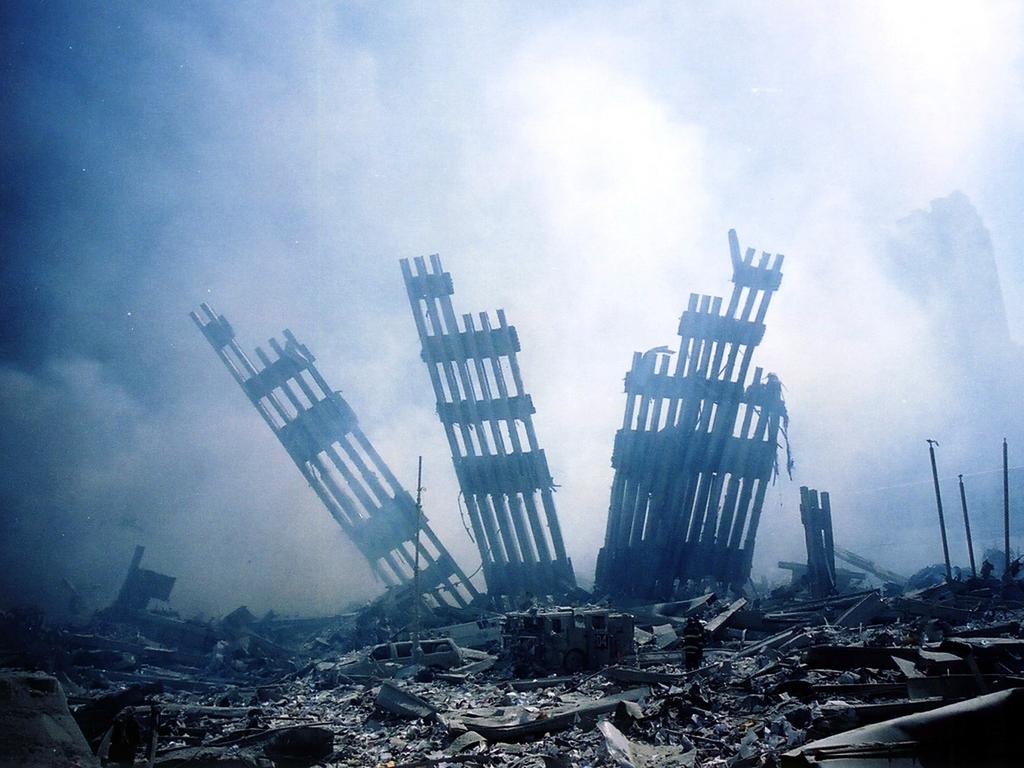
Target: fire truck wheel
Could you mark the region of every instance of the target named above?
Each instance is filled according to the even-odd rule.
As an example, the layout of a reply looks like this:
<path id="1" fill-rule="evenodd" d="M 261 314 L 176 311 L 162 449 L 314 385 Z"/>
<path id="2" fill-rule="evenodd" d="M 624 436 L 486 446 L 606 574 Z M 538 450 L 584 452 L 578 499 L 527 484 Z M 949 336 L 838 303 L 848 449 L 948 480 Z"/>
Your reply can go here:
<path id="1" fill-rule="evenodd" d="M 577 648 L 566 653 L 563 662 L 563 666 L 565 671 L 571 674 L 578 672 L 584 668 L 585 664 L 585 658 L 583 653 Z"/>

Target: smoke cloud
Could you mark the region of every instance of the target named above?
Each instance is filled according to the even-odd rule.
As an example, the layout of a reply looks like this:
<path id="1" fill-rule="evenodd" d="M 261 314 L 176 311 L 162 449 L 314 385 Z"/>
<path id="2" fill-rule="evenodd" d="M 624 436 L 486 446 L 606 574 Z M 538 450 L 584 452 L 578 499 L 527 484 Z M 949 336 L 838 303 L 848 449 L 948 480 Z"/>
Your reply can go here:
<path id="1" fill-rule="evenodd" d="M 172 603 L 187 612 L 223 613 L 244 602 L 254 609 L 326 613 L 381 589 L 189 321 L 187 311 L 206 300 L 230 319 L 246 349 L 289 327 L 315 352 L 325 377 L 349 399 L 370 439 L 407 487 L 414 485 L 417 454 L 425 456 L 426 514 L 468 572 L 479 562 L 458 518 L 457 489 L 398 271 L 398 258 L 438 252 L 454 276 L 458 311 L 505 308 L 520 333 L 524 374 L 538 410 L 536 425 L 559 489 L 556 500 L 578 574 L 591 575 L 607 514 L 611 444 L 623 407 L 621 382 L 633 351 L 676 342 L 675 327 L 690 292 L 726 294 L 730 272 L 725 232 L 735 226 L 742 245 L 787 254 L 785 276 L 754 363 L 778 374 L 786 388 L 797 474 L 776 484 L 766 500 L 755 570 L 774 576 L 775 560 L 803 557 L 796 502 L 800 483 L 831 490 L 839 543 L 904 573 L 941 557 L 924 439 L 937 438 L 948 520 L 956 518 L 956 474 L 968 481 L 977 551 L 1000 540 L 999 440 L 1008 436 L 1020 466 L 1024 429 L 1014 397 L 1022 372 L 1024 269 L 1016 244 L 1021 241 L 1022 11 L 1018 4 L 727 3 L 715 7 L 654 3 L 571 6 L 273 3 L 244 8 L 212 3 L 161 5 L 14 2 L 2 9 L 1 233 L 0 409 L 3 441 L 0 575 L 4 602 L 60 603 L 63 576 L 99 605 L 110 598 L 137 542 L 147 545 L 146 565 L 179 577 Z M 1020 469 L 1010 473 L 1017 506 L 1024 493 Z M 951 522 L 951 547 L 964 549 Z"/>

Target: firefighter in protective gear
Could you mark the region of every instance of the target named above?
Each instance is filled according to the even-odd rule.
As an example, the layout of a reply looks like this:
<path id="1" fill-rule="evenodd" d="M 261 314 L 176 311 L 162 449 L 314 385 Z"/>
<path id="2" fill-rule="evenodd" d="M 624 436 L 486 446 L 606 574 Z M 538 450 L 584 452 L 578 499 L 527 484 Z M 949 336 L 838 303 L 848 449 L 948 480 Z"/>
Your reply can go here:
<path id="1" fill-rule="evenodd" d="M 683 632 L 683 647 L 686 669 L 690 671 L 695 670 L 700 666 L 703 656 L 705 640 L 705 631 L 703 623 L 695 615 L 687 619 Z"/>

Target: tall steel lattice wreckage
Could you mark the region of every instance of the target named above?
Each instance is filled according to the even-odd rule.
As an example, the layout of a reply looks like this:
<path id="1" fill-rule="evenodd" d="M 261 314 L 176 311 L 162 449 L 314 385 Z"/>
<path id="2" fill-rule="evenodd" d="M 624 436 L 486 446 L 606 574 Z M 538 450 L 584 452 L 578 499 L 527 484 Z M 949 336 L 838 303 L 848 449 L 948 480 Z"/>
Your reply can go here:
<path id="1" fill-rule="evenodd" d="M 622 598 L 667 599 L 687 582 L 705 580 L 741 588 L 749 578 L 755 539 L 766 491 L 777 470 L 778 439 L 785 431 L 787 418 L 780 380 L 758 367 L 749 375 L 753 351 L 765 335 L 764 321 L 772 296 L 781 284 L 783 256 L 763 253 L 755 265 L 755 248 L 742 253 L 734 229 L 729 232 L 734 288 L 723 313 L 723 298 L 691 294 L 677 331 L 681 339 L 673 370 L 671 352 L 666 346 L 635 354 L 625 378 L 626 407 L 622 425 L 615 437 L 612 459 L 614 473 L 604 546 L 598 556 L 597 590 Z"/>
<path id="2" fill-rule="evenodd" d="M 481 558 L 489 596 L 564 595 L 576 588 L 573 567 L 566 553 L 554 501 L 553 482 L 544 452 L 539 446 L 532 419 L 534 404 L 525 390 L 517 355 L 521 347 L 515 328 L 508 324 L 503 310 L 497 310 L 497 327 L 493 327 L 486 311 L 479 314 L 479 328 L 471 314 L 463 314 L 461 327 L 452 305 L 453 283 L 437 255 L 432 255 L 429 270 L 424 259 L 402 260 L 401 266 L 425 362 L 437 401 L 437 411 L 448 441 L 456 473 Z"/>
<path id="3" fill-rule="evenodd" d="M 417 535 L 417 506 L 361 430 L 355 413 L 340 393 L 332 389 L 318 370 L 312 353 L 286 329 L 283 344 L 274 338 L 268 341 L 274 358 L 257 346 L 258 368 L 238 345 L 231 324 L 205 304 L 190 316 L 338 524 L 363 553 L 375 574 L 389 586 L 412 587 L 418 545 L 421 564 L 419 583 L 425 601 L 436 606 L 467 607 L 479 593 L 437 537 L 424 517 L 418 525 L 423 537 Z"/>

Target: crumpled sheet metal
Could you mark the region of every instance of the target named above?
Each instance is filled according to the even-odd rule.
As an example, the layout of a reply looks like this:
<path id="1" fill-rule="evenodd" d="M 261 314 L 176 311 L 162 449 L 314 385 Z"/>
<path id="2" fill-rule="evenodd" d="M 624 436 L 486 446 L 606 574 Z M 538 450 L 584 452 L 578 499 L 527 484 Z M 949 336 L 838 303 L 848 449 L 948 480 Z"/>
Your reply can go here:
<path id="1" fill-rule="evenodd" d="M 459 733 L 469 730 L 475 731 L 489 741 L 514 742 L 568 729 L 590 718 L 613 711 L 622 701 L 639 701 L 649 696 L 651 692 L 648 687 L 639 687 L 615 694 L 550 709 L 543 709 L 519 706 L 477 709 L 444 713 L 440 717 L 451 733 Z"/>
<path id="2" fill-rule="evenodd" d="M 1024 721 L 1024 688 L 1016 688 L 974 698 L 921 713 L 908 715 L 824 738 L 783 754 L 781 764 L 785 768 L 796 768 L 818 765 L 828 768 L 908 768 L 922 766 L 929 768 L 953 768 L 960 766 L 1012 767 L 1021 765 L 1020 729 Z"/>
<path id="3" fill-rule="evenodd" d="M 607 720 L 602 720 L 597 726 L 605 739 L 605 746 L 609 756 L 619 768 L 669 768 L 690 768 L 695 765 L 697 750 L 676 746 L 652 746 L 633 742 L 626 738 L 622 732 Z"/>

